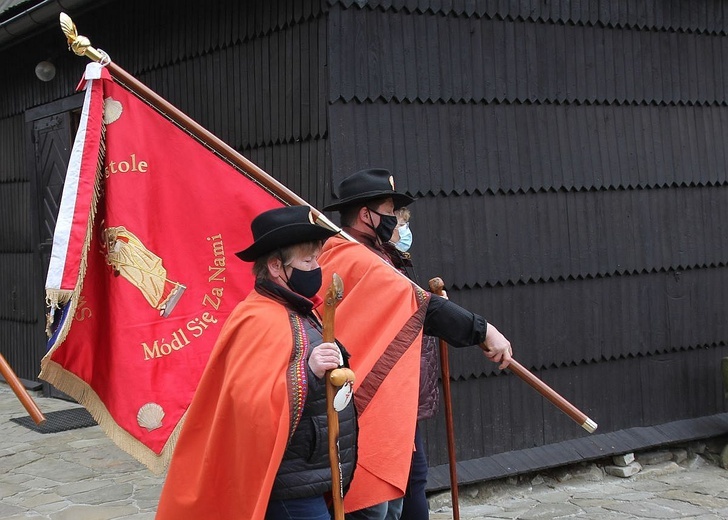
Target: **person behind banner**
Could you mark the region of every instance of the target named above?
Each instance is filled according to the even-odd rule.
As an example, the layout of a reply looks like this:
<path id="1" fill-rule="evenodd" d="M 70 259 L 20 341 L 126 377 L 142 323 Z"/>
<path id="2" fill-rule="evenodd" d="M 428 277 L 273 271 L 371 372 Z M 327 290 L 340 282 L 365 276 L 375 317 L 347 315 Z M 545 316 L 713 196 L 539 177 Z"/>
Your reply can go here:
<path id="1" fill-rule="evenodd" d="M 396 249 L 402 253 L 407 253 L 411 247 L 413 240 L 413 235 L 409 223 L 411 216 L 410 210 L 405 206 L 395 210 L 395 215 L 397 218 L 397 225 L 390 240 L 394 245 Z"/>
<path id="2" fill-rule="evenodd" d="M 321 324 L 312 311 L 323 302 L 316 294 L 322 284 L 321 269 L 316 261 L 322 245 L 334 232 L 311 223 L 309 206 L 292 206 L 265 211 L 251 222 L 254 243 L 236 255 L 245 262 L 254 262 L 255 288 L 231 313 L 222 330 L 185 418 L 159 503 L 157 519 L 166 520 L 217 518 L 255 520 L 330 520 L 326 498 L 332 488 L 327 436 L 326 391 L 323 377 L 326 371 L 348 365 L 348 353 L 334 343 L 323 343 Z M 339 413 L 339 435 L 338 446 L 344 490 L 350 484 L 355 464 L 357 428 L 353 399 Z"/>
<path id="3" fill-rule="evenodd" d="M 347 272 L 365 273 L 372 278 L 388 276 L 382 269 L 382 260 L 413 279 L 412 265 L 408 255 L 403 255 L 390 241 L 398 222 L 394 211 L 409 204 L 415 199 L 394 189 L 394 179 L 387 169 L 366 169 L 348 176 L 339 185 L 339 199 L 323 209 L 340 211 L 342 229 L 377 256 L 360 254 L 354 247 L 336 238 L 326 243 L 320 261 L 325 271 Z M 360 431 L 359 456 L 367 463 L 367 472 L 358 470 L 353 484 L 347 519 L 354 520 L 426 519 L 429 515 L 425 493 L 427 462 L 421 437 L 414 424 L 407 425 L 407 420 L 416 423 L 421 387 L 415 389 L 416 394 L 409 399 L 413 409 L 396 425 L 403 432 L 412 432 L 410 437 L 402 436 L 414 456 L 402 460 L 407 466 L 407 482 L 394 487 L 401 491 L 394 496 L 392 473 L 381 468 L 390 461 L 370 453 L 369 438 L 384 435 L 394 436 L 391 422 L 378 420 L 374 413 L 365 416 L 360 408 Z M 427 292 L 424 304 L 426 311 L 419 324 L 419 337 L 410 346 L 424 355 L 423 335 L 440 337 L 455 347 L 480 345 L 488 359 L 500 364 L 501 370 L 509 365 L 512 352 L 510 342 L 491 324 L 482 317 L 464 309 L 444 298 Z M 406 277 L 387 277 L 388 283 L 379 282 L 395 299 L 381 317 L 386 320 L 398 306 L 397 297 L 402 298 L 401 306 L 409 305 L 409 293 L 426 292 L 412 284 L 408 290 Z M 352 353 L 355 373 L 365 376 L 365 372 L 356 365 L 357 360 L 372 346 L 372 342 L 344 339 Z M 389 397 L 381 386 L 382 400 L 395 399 L 402 405 L 406 400 L 405 391 L 393 392 Z M 437 370 L 436 365 L 408 360 L 410 370 Z M 402 319 L 404 330 L 414 325 L 418 306 L 412 305 L 412 318 L 405 312 Z M 352 319 L 355 305 L 339 307 L 339 315 Z M 355 282 L 344 279 L 350 295 L 356 292 Z M 388 501 L 377 501 L 378 488 L 382 489 L 381 496 L 391 496 Z M 387 427 L 387 431 L 373 433 L 369 430 Z M 357 479 L 367 480 L 365 485 L 359 487 Z M 392 385 L 404 385 L 404 379 Z M 406 494 L 404 511 L 402 496 Z M 395 369 L 386 374 L 396 374 Z M 402 363 L 403 357 L 395 363 Z"/>

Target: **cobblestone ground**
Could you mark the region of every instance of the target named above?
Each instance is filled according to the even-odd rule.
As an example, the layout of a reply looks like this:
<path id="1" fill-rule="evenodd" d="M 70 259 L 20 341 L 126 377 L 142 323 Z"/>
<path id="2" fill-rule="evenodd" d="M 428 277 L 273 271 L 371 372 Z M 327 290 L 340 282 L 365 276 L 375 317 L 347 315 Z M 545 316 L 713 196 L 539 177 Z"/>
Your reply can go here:
<path id="1" fill-rule="evenodd" d="M 112 443 L 97 426 L 49 434 L 40 434 L 8 419 L 28 415 L 7 385 L 0 384 L 0 515 L 2 519 L 98 520 L 118 519 L 153 520 L 164 477 L 155 475 Z M 43 414 L 79 406 L 62 400 L 33 396 Z"/>
<path id="2" fill-rule="evenodd" d="M 0 384 L 0 519 L 89 520 L 125 519 L 153 520 L 163 481 L 110 442 L 98 426 L 51 434 L 39 434 L 8 419 L 28 415 L 6 384 Z M 699 520 L 728 519 L 728 472 L 701 455 L 694 455 L 680 462 L 667 461 L 645 466 L 640 472 L 628 479 L 606 475 L 598 465 L 586 464 L 519 478 L 460 488 L 460 516 L 461 520 L 500 519 L 658 519 L 689 518 Z M 450 520 L 449 491 L 431 496 L 432 520 Z M 79 406 L 64 401 L 34 396 L 43 413 Z"/>
<path id="3" fill-rule="evenodd" d="M 532 477 L 534 484 L 515 484 L 502 481 L 460 490 L 460 518 L 464 520 L 507 519 L 539 520 L 562 519 L 665 519 L 688 518 L 696 520 L 718 520 L 728 518 L 728 471 L 697 455 L 680 464 L 670 461 L 646 466 L 633 477 L 621 478 L 607 475 L 597 466 L 592 464 L 579 468 L 571 468 L 572 473 L 561 473 L 571 478 L 561 482 L 554 478 L 537 475 Z M 437 502 L 450 503 L 449 492 L 431 497 L 431 506 L 434 510 L 430 520 L 445 520 L 453 517 L 450 507 L 437 506 Z"/>

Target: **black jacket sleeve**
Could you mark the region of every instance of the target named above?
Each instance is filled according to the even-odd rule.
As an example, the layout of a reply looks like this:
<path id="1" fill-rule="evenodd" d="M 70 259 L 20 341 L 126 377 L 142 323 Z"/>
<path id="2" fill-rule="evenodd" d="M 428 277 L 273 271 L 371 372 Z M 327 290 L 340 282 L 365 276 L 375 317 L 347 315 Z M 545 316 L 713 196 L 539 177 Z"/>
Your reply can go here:
<path id="1" fill-rule="evenodd" d="M 449 344 L 455 347 L 462 347 L 480 344 L 485 340 L 487 321 L 481 316 L 473 313 L 444 298 L 433 294 L 428 305 L 424 325 L 424 334 L 435 336 L 445 340 Z"/>

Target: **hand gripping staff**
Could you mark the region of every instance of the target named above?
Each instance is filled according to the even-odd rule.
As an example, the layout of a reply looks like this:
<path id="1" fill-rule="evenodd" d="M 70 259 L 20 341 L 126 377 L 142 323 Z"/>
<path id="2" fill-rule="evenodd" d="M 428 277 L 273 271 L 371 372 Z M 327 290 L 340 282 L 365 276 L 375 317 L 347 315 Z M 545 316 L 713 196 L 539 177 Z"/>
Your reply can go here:
<path id="1" fill-rule="evenodd" d="M 349 389 L 341 389 L 345 392 L 350 389 L 354 381 L 354 372 L 347 368 L 337 368 L 326 372 L 325 376 L 328 429 L 328 439 L 329 457 L 332 475 L 332 495 L 334 514 L 333 520 L 344 520 L 343 493 L 343 485 L 338 444 L 339 429 L 338 412 L 335 406 L 335 400 L 338 388 L 348 384 Z M 327 290 L 324 300 L 323 325 L 323 342 L 335 342 L 334 323 L 336 307 L 343 297 L 343 282 L 338 274 L 334 273 L 332 277 L 332 282 Z"/>

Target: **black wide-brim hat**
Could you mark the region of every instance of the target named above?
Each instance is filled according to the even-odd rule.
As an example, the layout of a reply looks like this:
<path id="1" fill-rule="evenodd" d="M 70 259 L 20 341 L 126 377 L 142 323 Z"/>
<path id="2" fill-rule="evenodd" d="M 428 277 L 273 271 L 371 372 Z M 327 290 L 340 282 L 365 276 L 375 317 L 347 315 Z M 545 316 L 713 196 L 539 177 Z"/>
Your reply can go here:
<path id="1" fill-rule="evenodd" d="M 301 243 L 323 240 L 332 236 L 337 232 L 315 224 L 309 206 L 291 206 L 273 209 L 263 212 L 252 220 L 251 226 L 254 242 L 247 248 L 235 254 L 242 260 L 251 262 L 277 249 Z"/>
<path id="2" fill-rule="evenodd" d="M 354 203 L 380 198 L 389 197 L 393 199 L 395 209 L 406 206 L 414 201 L 414 197 L 395 191 L 394 186 L 394 180 L 392 175 L 387 169 L 365 169 L 352 174 L 339 183 L 339 198 L 323 208 L 328 211 L 339 210 Z"/>

